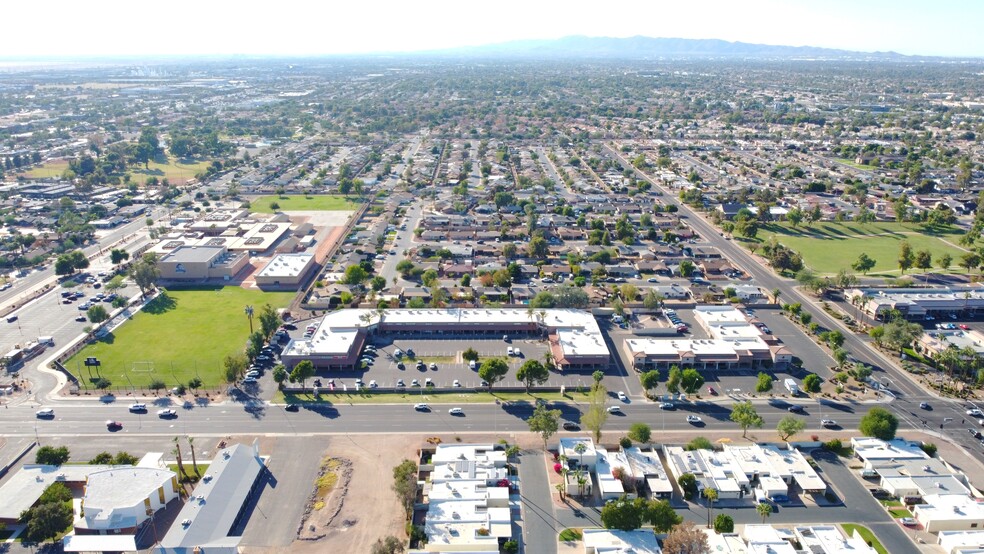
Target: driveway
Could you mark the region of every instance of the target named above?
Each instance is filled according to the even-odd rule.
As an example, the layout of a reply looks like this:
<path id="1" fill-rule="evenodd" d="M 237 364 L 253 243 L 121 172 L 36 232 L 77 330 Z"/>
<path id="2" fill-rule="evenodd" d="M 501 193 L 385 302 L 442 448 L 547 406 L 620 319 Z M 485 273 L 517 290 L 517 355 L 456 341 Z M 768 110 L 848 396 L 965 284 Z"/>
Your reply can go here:
<path id="1" fill-rule="evenodd" d="M 550 486 L 547 474 L 543 450 L 523 450 L 520 455 L 519 471 L 522 514 L 524 533 L 524 546 L 522 551 L 540 554 L 557 554 L 557 535 L 564 528 L 558 520 L 554 510 Z M 527 550 L 526 545 L 534 545 Z"/>

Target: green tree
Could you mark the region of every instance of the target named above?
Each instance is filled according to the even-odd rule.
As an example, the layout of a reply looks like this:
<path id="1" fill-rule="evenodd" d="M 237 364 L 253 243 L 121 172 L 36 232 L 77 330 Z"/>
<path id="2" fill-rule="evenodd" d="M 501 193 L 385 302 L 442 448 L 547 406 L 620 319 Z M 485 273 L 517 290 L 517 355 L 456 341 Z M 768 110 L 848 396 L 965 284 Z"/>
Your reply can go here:
<path id="1" fill-rule="evenodd" d="M 925 271 L 932 267 L 932 254 L 927 250 L 919 250 L 915 255 L 914 263 L 915 267 L 923 271 Z"/>
<path id="2" fill-rule="evenodd" d="M 688 260 L 683 260 L 679 266 L 679 272 L 682 277 L 689 278 L 695 272 L 696 267 L 692 261 Z"/>
<path id="3" fill-rule="evenodd" d="M 648 392 L 658 387 L 660 374 L 658 370 L 650 370 L 640 374 L 640 382 L 644 389 Z"/>
<path id="4" fill-rule="evenodd" d="M 782 418 L 777 425 L 777 432 L 781 440 L 785 441 L 807 428 L 804 419 L 789 415 Z"/>
<path id="5" fill-rule="evenodd" d="M 860 432 L 865 436 L 874 437 L 886 441 L 894 440 L 900 420 L 885 408 L 875 407 L 869 410 L 861 420 L 858 427 Z"/>
<path id="6" fill-rule="evenodd" d="M 289 379 L 293 382 L 300 382 L 303 388 L 306 380 L 314 376 L 315 374 L 315 368 L 312 362 L 308 360 L 303 360 L 297 364 L 290 373 Z"/>
<path id="7" fill-rule="evenodd" d="M 682 380 L 682 371 L 678 366 L 674 365 L 670 367 L 666 386 L 668 391 L 673 394 L 679 393 L 680 388 L 680 384 Z"/>
<path id="8" fill-rule="evenodd" d="M 478 372 L 480 378 L 487 382 L 490 391 L 496 383 L 502 380 L 507 375 L 509 368 L 508 364 L 502 358 L 487 358 L 481 365 Z"/>
<path id="9" fill-rule="evenodd" d="M 280 389 L 282 386 L 284 381 L 285 381 L 290 377 L 284 365 L 282 364 L 278 364 L 274 368 L 272 374 L 274 380 L 277 384 Z"/>
<path id="10" fill-rule="evenodd" d="M 236 355 L 228 355 L 223 359 L 224 375 L 226 382 L 231 383 L 236 381 L 245 370 L 248 364 L 246 356 L 242 354 Z"/>
<path id="11" fill-rule="evenodd" d="M 394 467 L 393 472 L 393 476 L 394 482 L 392 487 L 405 511 L 407 521 L 411 520 L 418 490 L 417 482 L 418 484 L 417 466 L 412 460 L 404 459 L 400 464 Z"/>
<path id="12" fill-rule="evenodd" d="M 617 500 L 606 503 L 602 509 L 600 515 L 603 526 L 607 529 L 617 529 L 623 531 L 631 531 L 640 528 L 642 524 L 644 511 L 640 504 L 627 499 L 624 495 Z"/>
<path id="13" fill-rule="evenodd" d="M 71 527 L 74 516 L 72 508 L 67 502 L 57 502 L 38 505 L 22 513 L 19 522 L 26 525 L 24 536 L 28 541 L 38 543 L 55 538 L 63 533 Z"/>
<path id="14" fill-rule="evenodd" d="M 668 500 L 654 500 L 650 501 L 646 507 L 644 519 L 653 525 L 655 533 L 667 533 L 675 526 L 681 523 L 683 519 L 673 508 Z"/>
<path id="15" fill-rule="evenodd" d="M 72 491 L 64 483 L 56 481 L 50 484 L 42 493 L 37 502 L 39 504 L 43 504 L 67 502 L 71 501 L 73 497 Z M 110 461 L 112 461 L 112 456 L 110 456 Z"/>
<path id="16" fill-rule="evenodd" d="M 595 442 L 597 443 L 601 441 L 601 435 L 603 427 L 607 421 L 609 415 L 606 408 L 607 390 L 601 383 L 596 383 L 592 388 L 589 394 L 588 402 L 588 406 L 581 418 L 581 423 L 588 429 L 592 431 Z"/>
<path id="17" fill-rule="evenodd" d="M 109 319 L 109 315 L 105 307 L 99 303 L 90 307 L 86 312 L 86 314 L 90 322 L 98 324 Z"/>
<path id="18" fill-rule="evenodd" d="M 543 442 L 544 450 L 547 448 L 547 441 L 558 431 L 561 414 L 561 410 L 550 410 L 544 405 L 540 404 L 535 407 L 532 415 L 527 421 L 530 431 L 539 434 Z"/>
<path id="19" fill-rule="evenodd" d="M 821 386 L 821 378 L 817 375 L 812 373 L 805 376 L 803 380 L 803 388 L 806 392 L 811 393 L 819 393 Z"/>
<path id="20" fill-rule="evenodd" d="M 365 281 L 368 277 L 367 272 L 359 265 L 350 265 L 345 271 L 344 283 L 352 285 L 358 285 Z"/>
<path id="21" fill-rule="evenodd" d="M 716 533 L 721 534 L 734 532 L 734 521 L 731 516 L 724 514 L 719 514 L 714 521 L 714 529 Z"/>
<path id="22" fill-rule="evenodd" d="M 477 351 L 473 348 L 469 347 L 469 348 L 465 350 L 462 354 L 462 359 L 466 361 L 476 361 L 479 359 L 479 355 Z"/>
<path id="23" fill-rule="evenodd" d="M 203 386 L 203 382 L 200 378 L 196 377 L 189 380 L 187 384 L 188 388 L 193 391 L 197 391 L 199 389 Z"/>
<path id="24" fill-rule="evenodd" d="M 937 263 L 941 270 L 947 271 L 952 264 L 953 260 L 952 256 L 948 253 L 945 252 L 937 258 Z"/>
<path id="25" fill-rule="evenodd" d="M 48 446 L 43 446 L 36 451 L 35 464 L 60 466 L 69 460 L 70 456 L 69 448 L 62 446 L 58 447 Z"/>
<path id="26" fill-rule="evenodd" d="M 914 262 L 914 254 L 910 244 L 907 240 L 901 241 L 899 247 L 898 266 L 904 276 L 906 270 L 912 267 Z"/>
<path id="27" fill-rule="evenodd" d="M 862 252 L 857 259 L 852 265 L 853 270 L 866 274 L 876 265 L 877 261 L 871 258 L 865 253 Z"/>
<path id="28" fill-rule="evenodd" d="M 701 436 L 697 436 L 690 440 L 685 446 L 685 451 L 704 450 L 714 450 L 713 445 L 710 440 L 706 438 Z"/>
<path id="29" fill-rule="evenodd" d="M 516 378 L 525 384 L 527 394 L 533 385 L 541 385 L 547 381 L 549 377 L 549 372 L 545 366 L 537 360 L 530 359 L 523 363 L 517 371 Z"/>
<path id="30" fill-rule="evenodd" d="M 149 293 L 153 291 L 160 276 L 160 272 L 157 266 L 158 259 L 156 254 L 152 252 L 146 254 L 130 268 L 130 276 L 140 289 L 143 297 L 146 297 Z"/>
<path id="31" fill-rule="evenodd" d="M 686 500 L 689 500 L 694 498 L 698 493 L 698 486 L 696 476 L 691 473 L 683 473 L 678 479 L 678 484 L 683 492 Z"/>
<path id="32" fill-rule="evenodd" d="M 756 392 L 760 393 L 764 393 L 768 392 L 772 390 L 773 384 L 773 380 L 771 376 L 763 372 L 759 372 L 756 387 Z"/>
<path id="33" fill-rule="evenodd" d="M 273 334 L 279 327 L 282 321 L 280 316 L 274 308 L 270 304 L 266 304 L 260 309 L 259 318 L 262 337 L 267 338 L 271 337 Z"/>
<path id="34" fill-rule="evenodd" d="M 641 422 L 631 424 L 628 434 L 628 437 L 634 441 L 641 444 L 649 444 L 651 437 L 651 429 L 649 425 Z"/>
<path id="35" fill-rule="evenodd" d="M 763 426 L 764 422 L 763 418 L 759 415 L 750 401 L 736 402 L 732 408 L 732 412 L 730 416 L 731 421 L 736 423 L 743 429 L 743 437 L 747 437 L 747 431 L 748 427 L 759 428 Z"/>
<path id="36" fill-rule="evenodd" d="M 692 368 L 684 369 L 681 375 L 680 385 L 687 394 L 692 394 L 698 391 L 704 382 L 704 378 L 698 370 Z"/>
<path id="37" fill-rule="evenodd" d="M 597 371 L 592 372 L 592 378 L 595 385 L 597 385 L 601 383 L 604 378 L 604 372 L 600 370 L 595 370 Z"/>

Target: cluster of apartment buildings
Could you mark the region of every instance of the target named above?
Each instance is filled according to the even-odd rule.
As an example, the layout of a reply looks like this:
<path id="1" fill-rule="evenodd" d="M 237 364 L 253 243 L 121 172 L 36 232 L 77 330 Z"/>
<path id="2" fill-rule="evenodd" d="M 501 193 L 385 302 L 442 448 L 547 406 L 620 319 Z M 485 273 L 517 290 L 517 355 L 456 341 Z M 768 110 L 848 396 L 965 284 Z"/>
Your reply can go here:
<path id="1" fill-rule="evenodd" d="M 954 531 L 978 531 L 976 537 L 980 544 L 984 544 L 984 501 L 969 483 L 965 474 L 938 458 L 932 458 L 921 449 L 919 443 L 902 440 L 885 441 L 868 437 L 852 439 L 851 443 L 855 456 L 862 461 L 865 473 L 878 480 L 880 487 L 910 507 L 914 518 L 927 532 Z"/>

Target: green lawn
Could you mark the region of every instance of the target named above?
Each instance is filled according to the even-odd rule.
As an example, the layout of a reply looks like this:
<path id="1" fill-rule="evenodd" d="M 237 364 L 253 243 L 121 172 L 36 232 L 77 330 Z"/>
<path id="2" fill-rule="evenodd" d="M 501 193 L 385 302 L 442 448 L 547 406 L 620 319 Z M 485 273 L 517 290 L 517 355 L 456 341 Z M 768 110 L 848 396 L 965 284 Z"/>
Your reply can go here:
<path id="1" fill-rule="evenodd" d="M 845 158 L 835 158 L 836 161 L 841 163 L 858 169 L 867 170 L 877 170 L 879 167 L 871 165 L 865 164 L 857 164 L 854 160 Z"/>
<path id="2" fill-rule="evenodd" d="M 888 511 L 893 518 L 912 518 L 912 513 L 907 509 L 889 509 Z"/>
<path id="3" fill-rule="evenodd" d="M 155 161 L 150 162 L 146 170 L 143 165 L 135 165 L 130 168 L 131 180 L 139 184 L 144 184 L 151 176 L 160 179 L 167 178 L 172 185 L 183 185 L 188 179 L 193 179 L 195 175 L 206 170 L 211 163 L 208 159 L 203 161 L 175 159 L 171 158 L 166 164 Z"/>
<path id="4" fill-rule="evenodd" d="M 854 530 L 857 530 L 862 539 L 869 543 L 879 554 L 888 554 L 888 552 L 880 542 L 869 529 L 863 526 L 854 524 L 842 524 L 842 527 L 848 536 L 852 535 Z"/>
<path id="5" fill-rule="evenodd" d="M 167 178 L 171 184 L 183 185 L 186 180 L 194 178 L 197 173 L 205 171 L 212 161 L 204 161 L 173 159 L 168 159 L 167 163 L 161 163 L 157 161 L 151 161 L 145 169 L 143 165 L 134 165 L 129 170 L 132 182 L 143 184 L 151 177 L 156 177 L 160 179 Z M 56 160 L 26 171 L 24 175 L 29 178 L 58 178 L 69 166 L 68 160 Z"/>
<path id="6" fill-rule="evenodd" d="M 907 240 L 915 252 L 926 249 L 932 253 L 935 265 L 937 256 L 948 251 L 954 260 L 951 269 L 956 269 L 959 258 L 965 251 L 956 245 L 961 233 L 956 229 L 936 229 L 913 224 L 902 224 L 891 222 L 881 222 L 862 225 L 852 222 L 820 222 L 811 228 L 801 224 L 795 230 L 787 223 L 776 223 L 763 226 L 754 242 L 760 245 L 776 234 L 781 243 L 801 253 L 807 266 L 822 274 L 834 274 L 842 269 L 853 271 L 850 266 L 862 252 L 877 261 L 870 274 L 883 274 L 900 275 L 897 263 L 899 244 L 902 240 Z M 747 247 L 750 241 L 739 241 Z"/>
<path id="7" fill-rule="evenodd" d="M 262 213 L 274 213 L 271 203 L 278 203 L 280 211 L 348 211 L 357 209 L 360 202 L 344 196 L 330 195 L 292 195 L 288 196 L 262 196 L 251 201 L 251 211 Z"/>
<path id="8" fill-rule="evenodd" d="M 208 388 L 224 384 L 222 362 L 225 356 L 242 351 L 250 331 L 248 320 L 244 314 L 244 306 L 251 305 L 257 310 L 267 302 L 275 308 L 285 307 L 295 294 L 290 292 L 267 293 L 230 287 L 168 291 L 114 332 L 86 347 L 65 364 L 66 368 L 88 379 L 88 373 L 81 362 L 87 357 L 97 357 L 101 363 L 100 374 L 111 381 L 114 387 L 126 387 L 131 381 L 135 387 L 145 386 L 155 379 L 161 379 L 170 387 L 186 383 L 198 375 Z M 259 327 L 258 317 L 254 316 L 254 329 Z"/>
<path id="9" fill-rule="evenodd" d="M 68 169 L 69 164 L 67 160 L 56 160 L 37 167 L 34 167 L 22 174 L 28 178 L 40 179 L 59 178 L 66 169 Z"/>

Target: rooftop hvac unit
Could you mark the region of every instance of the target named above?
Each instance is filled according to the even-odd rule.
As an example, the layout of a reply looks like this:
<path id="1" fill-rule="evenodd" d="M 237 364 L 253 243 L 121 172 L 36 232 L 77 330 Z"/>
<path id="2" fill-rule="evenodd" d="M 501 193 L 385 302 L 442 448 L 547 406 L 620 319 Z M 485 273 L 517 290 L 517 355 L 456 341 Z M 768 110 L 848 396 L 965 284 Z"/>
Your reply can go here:
<path id="1" fill-rule="evenodd" d="M 190 519 L 185 519 L 180 523 L 185 527 L 190 526 L 190 525 L 192 522 L 192 520 Z"/>

